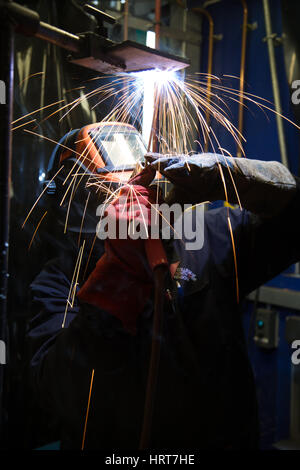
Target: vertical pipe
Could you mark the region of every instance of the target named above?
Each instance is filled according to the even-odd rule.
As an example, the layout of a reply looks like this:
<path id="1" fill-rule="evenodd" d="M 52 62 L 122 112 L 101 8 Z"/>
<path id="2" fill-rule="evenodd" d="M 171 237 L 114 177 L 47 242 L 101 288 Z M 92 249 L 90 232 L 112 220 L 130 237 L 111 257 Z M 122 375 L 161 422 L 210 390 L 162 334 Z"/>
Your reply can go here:
<path id="1" fill-rule="evenodd" d="M 269 60 L 274 100 L 276 113 L 276 117 L 280 150 L 281 157 L 281 161 L 288 169 L 288 161 L 285 138 L 283 123 L 282 119 L 280 115 L 282 110 L 281 105 L 280 94 L 277 74 L 276 65 L 274 46 L 272 31 L 270 8 L 268 0 L 262 0 L 263 2 L 264 16 L 265 20 L 266 38 L 268 50 Z"/>
<path id="2" fill-rule="evenodd" d="M 0 340 L 5 342 L 6 338 L 7 320 L 7 299 L 8 277 L 8 259 L 9 237 L 10 188 L 11 180 L 12 139 L 11 127 L 13 108 L 13 91 L 14 69 L 14 33 L 12 25 L 9 19 L 5 13 L 5 8 L 0 9 L 0 20 L 1 24 L 0 37 L 0 79 L 4 82 L 6 90 L 6 96 L 5 103 L 0 104 L 0 204 L 1 208 L 0 213 Z M 3 365 L 0 365 L 0 416 L 4 416 L 1 412 L 3 400 L 3 380 L 4 374 Z"/>
<path id="3" fill-rule="evenodd" d="M 213 53 L 214 31 L 214 24 L 213 19 L 210 13 L 206 10 L 202 8 L 194 8 L 191 10 L 203 15 L 207 18 L 209 25 L 208 55 L 207 76 L 207 103 L 209 107 L 211 99 L 211 85 L 212 79 L 213 57 Z M 210 126 L 210 114 L 208 106 L 206 110 L 205 120 L 208 127 Z M 208 149 L 209 141 L 207 136 L 204 147 L 205 153 Z"/>
<path id="4" fill-rule="evenodd" d="M 128 40 L 128 22 L 129 4 L 129 0 L 125 0 L 124 11 L 124 15 L 123 32 L 123 39 L 124 41 Z"/>
<path id="5" fill-rule="evenodd" d="M 177 4 L 182 8 L 183 8 L 182 28 L 182 32 L 185 33 L 186 33 L 187 27 L 187 13 L 188 11 L 187 2 L 183 0 L 177 0 Z M 182 41 L 182 56 L 185 57 L 186 57 L 186 41 Z M 184 74 L 184 71 L 183 72 Z"/>
<path id="6" fill-rule="evenodd" d="M 161 0 L 155 0 L 155 47 L 158 51 L 160 47 L 160 36 L 161 16 Z"/>
<path id="7" fill-rule="evenodd" d="M 242 38 L 241 52 L 240 75 L 239 100 L 238 125 L 238 129 L 240 136 L 239 140 L 239 144 L 237 147 L 237 154 L 236 152 L 237 157 L 242 157 L 242 151 L 241 147 L 242 143 L 243 125 L 244 119 L 244 93 L 245 71 L 246 49 L 247 32 L 248 24 L 248 9 L 247 4 L 245 0 L 241 0 L 243 8 L 243 15 Z"/>
<path id="8" fill-rule="evenodd" d="M 207 79 L 207 102 L 209 106 L 211 99 L 211 84 L 212 78 L 213 58 L 213 54 L 214 32 L 214 24 L 213 19 L 210 13 L 206 9 L 198 7 L 193 7 L 192 11 L 203 15 L 207 18 L 209 25 L 209 31 L 208 52 L 208 56 Z M 210 113 L 207 107 L 206 112 L 205 120 L 208 128 L 210 124 Z M 183 0 L 177 0 L 177 3 L 184 9 L 184 4 Z M 209 143 L 207 138 L 203 149 L 206 151 L 208 150 L 208 145 Z M 243 2 L 245 1 L 241 0 Z"/>
<path id="9" fill-rule="evenodd" d="M 211 99 L 211 85 L 212 79 L 213 57 L 214 31 L 214 22 L 212 17 L 210 13 L 206 9 L 198 7 L 193 7 L 192 11 L 201 15 L 203 15 L 207 18 L 209 25 L 208 55 L 207 76 L 207 103 L 209 107 Z M 205 115 L 205 121 L 209 129 L 210 123 L 210 113 L 208 107 L 207 107 Z M 177 0 L 177 4 L 183 8 L 185 8 L 185 4 L 183 0 Z M 207 151 L 209 144 L 208 138 L 207 136 L 204 146 L 204 150 Z"/>
<path id="10" fill-rule="evenodd" d="M 183 34 L 184 33 L 186 33 L 187 29 L 187 10 L 185 7 L 183 10 L 182 27 Z M 187 49 L 187 45 L 186 41 L 183 41 L 182 44 L 182 56 L 185 57 L 186 57 Z"/>
<path id="11" fill-rule="evenodd" d="M 155 0 L 155 49 L 159 50 L 160 44 L 160 37 L 161 15 L 161 0 Z M 156 117 L 154 122 L 153 120 L 152 129 L 153 134 L 152 141 L 152 151 L 154 152 L 158 152 L 159 150 L 159 143 L 157 135 L 159 132 L 159 122 L 158 109 L 155 109 L 155 106 L 157 106 L 156 99 L 154 102 L 154 112 Z"/>

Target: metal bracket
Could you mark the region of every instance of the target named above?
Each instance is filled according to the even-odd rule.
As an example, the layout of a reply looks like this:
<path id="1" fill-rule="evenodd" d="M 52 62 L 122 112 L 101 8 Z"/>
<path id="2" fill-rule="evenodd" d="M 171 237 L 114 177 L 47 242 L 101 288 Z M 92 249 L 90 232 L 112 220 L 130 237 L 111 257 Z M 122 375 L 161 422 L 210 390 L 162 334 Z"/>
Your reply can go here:
<path id="1" fill-rule="evenodd" d="M 266 42 L 271 39 L 272 40 L 273 40 L 275 46 L 277 46 L 282 45 L 285 39 L 284 35 L 280 36 L 277 35 L 277 33 L 273 33 L 271 34 L 266 36 L 261 40 L 264 42 Z"/>
<path id="2" fill-rule="evenodd" d="M 203 8 L 205 8 L 214 4 L 219 3 L 222 1 L 220 0 L 207 0 L 205 3 L 204 1 Z"/>
<path id="3" fill-rule="evenodd" d="M 98 34 L 91 32 L 75 35 L 56 27 L 41 21 L 38 13 L 22 6 L 12 1 L 0 2 L 0 12 L 2 7 L 7 17 L 11 22 L 16 32 L 20 32 L 27 35 L 34 36 L 52 43 L 71 52 L 71 62 L 104 73 L 128 72 L 158 68 L 162 70 L 171 69 L 176 71 L 189 66 L 189 61 L 180 57 L 165 53 L 156 50 L 131 41 L 125 41 L 118 43 L 111 41 L 105 37 L 105 29 L 102 24 L 104 22 L 115 24 L 115 18 L 89 5 L 84 6 L 86 11 L 96 17 L 98 24 L 98 29 L 97 33 L 101 32 L 104 34 Z"/>
<path id="4" fill-rule="evenodd" d="M 219 41 L 223 40 L 223 34 L 214 34 L 213 37 L 214 41 Z"/>
<path id="5" fill-rule="evenodd" d="M 85 33 L 78 34 L 81 40 L 82 47 L 80 48 L 80 52 L 69 55 L 68 60 L 72 63 L 101 72 L 106 72 L 110 73 L 111 71 L 120 72 L 125 71 L 126 66 L 124 62 L 108 56 L 104 51 L 109 47 L 115 44 L 107 38 L 91 32 L 87 32 Z"/>
<path id="6" fill-rule="evenodd" d="M 258 22 L 256 21 L 252 23 L 248 23 L 247 25 L 247 29 L 250 31 L 253 31 L 257 29 L 258 29 Z"/>

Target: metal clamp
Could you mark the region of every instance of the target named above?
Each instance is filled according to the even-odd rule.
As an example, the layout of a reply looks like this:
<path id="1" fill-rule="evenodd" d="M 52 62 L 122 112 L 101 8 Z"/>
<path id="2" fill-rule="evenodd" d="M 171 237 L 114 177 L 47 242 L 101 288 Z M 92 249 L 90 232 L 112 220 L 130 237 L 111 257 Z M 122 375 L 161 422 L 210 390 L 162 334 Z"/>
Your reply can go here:
<path id="1" fill-rule="evenodd" d="M 275 46 L 277 46 L 282 45 L 285 39 L 284 35 L 280 36 L 277 35 L 277 33 L 273 33 L 271 34 L 266 36 L 261 40 L 264 42 L 268 42 L 266 41 L 271 40 L 273 41 Z"/>

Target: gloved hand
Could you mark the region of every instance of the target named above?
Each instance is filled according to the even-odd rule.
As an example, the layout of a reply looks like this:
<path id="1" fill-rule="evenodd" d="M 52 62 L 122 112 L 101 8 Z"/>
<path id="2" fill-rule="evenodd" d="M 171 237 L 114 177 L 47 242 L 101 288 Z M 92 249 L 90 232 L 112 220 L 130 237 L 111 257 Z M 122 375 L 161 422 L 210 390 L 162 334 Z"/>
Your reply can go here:
<path id="1" fill-rule="evenodd" d="M 166 200 L 170 204 L 174 202 L 193 204 L 207 201 L 226 200 L 226 192 L 228 202 L 235 204 L 240 202 L 242 207 L 250 211 L 267 217 L 275 215 L 281 211 L 295 194 L 296 190 L 296 183 L 294 178 L 287 168 L 280 163 L 275 161 L 268 162 L 243 158 L 226 157 L 218 154 L 208 153 L 191 155 L 181 155 L 173 157 L 166 157 L 160 154 L 148 153 L 145 158 L 149 162 L 151 167 L 163 174 L 174 186 Z"/>
<path id="2" fill-rule="evenodd" d="M 155 175 L 155 170 L 147 166 L 142 172 L 130 180 L 121 190 L 119 195 L 106 209 L 106 214 L 111 216 L 116 225 L 116 238 L 108 238 L 105 242 L 105 253 L 97 263 L 95 268 L 80 290 L 77 295 L 80 301 L 93 305 L 115 316 L 121 320 L 125 329 L 134 334 L 136 329 L 136 321 L 138 316 L 143 310 L 153 288 L 153 268 L 159 264 L 168 264 L 165 253 L 159 240 L 143 239 L 139 238 L 133 239 L 129 237 L 121 239 L 120 227 L 126 228 L 126 236 L 129 226 L 129 222 L 133 220 L 149 230 L 151 219 L 151 204 L 156 204 L 158 196 L 156 187 L 148 187 Z M 158 203 L 162 202 L 159 197 Z"/>

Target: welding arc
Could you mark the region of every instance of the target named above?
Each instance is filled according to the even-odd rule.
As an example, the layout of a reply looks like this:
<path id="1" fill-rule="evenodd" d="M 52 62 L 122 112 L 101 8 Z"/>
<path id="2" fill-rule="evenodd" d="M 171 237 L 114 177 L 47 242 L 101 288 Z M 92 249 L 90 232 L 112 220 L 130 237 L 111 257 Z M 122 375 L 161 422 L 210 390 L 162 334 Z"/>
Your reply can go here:
<path id="1" fill-rule="evenodd" d="M 149 447 L 151 435 L 152 423 L 155 397 L 158 375 L 160 358 L 161 340 L 161 334 L 163 322 L 164 287 L 164 283 L 168 267 L 164 265 L 159 265 L 154 270 L 155 297 L 154 304 L 154 312 L 152 337 L 151 352 L 148 376 L 147 379 L 146 396 L 145 401 L 143 423 L 139 447 L 141 451 Z"/>

